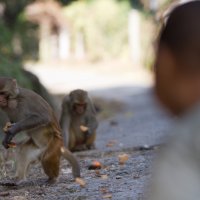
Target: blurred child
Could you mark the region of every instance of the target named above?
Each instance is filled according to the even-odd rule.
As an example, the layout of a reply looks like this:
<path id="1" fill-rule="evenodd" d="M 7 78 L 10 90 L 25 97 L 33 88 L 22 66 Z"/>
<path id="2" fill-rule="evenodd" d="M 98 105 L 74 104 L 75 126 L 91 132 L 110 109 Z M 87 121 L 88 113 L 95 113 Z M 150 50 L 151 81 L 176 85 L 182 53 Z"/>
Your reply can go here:
<path id="1" fill-rule="evenodd" d="M 162 105 L 173 114 L 179 117 L 176 127 L 173 128 L 172 133 L 172 137 L 165 147 L 161 151 L 156 162 L 155 163 L 151 186 L 151 194 L 148 200 L 200 200 L 200 1 L 193 1 L 181 5 L 175 8 L 171 13 L 166 23 L 161 31 L 159 39 L 155 65 L 156 82 L 155 89 L 156 94 Z"/>

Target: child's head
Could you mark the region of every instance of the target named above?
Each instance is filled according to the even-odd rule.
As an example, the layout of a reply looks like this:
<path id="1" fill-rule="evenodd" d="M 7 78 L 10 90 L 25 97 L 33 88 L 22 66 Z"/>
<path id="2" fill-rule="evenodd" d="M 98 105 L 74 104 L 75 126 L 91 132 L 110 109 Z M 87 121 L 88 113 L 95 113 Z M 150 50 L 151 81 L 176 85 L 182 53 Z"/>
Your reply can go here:
<path id="1" fill-rule="evenodd" d="M 181 5 L 175 8 L 171 13 L 166 23 L 162 29 L 160 35 L 158 43 L 158 48 L 157 52 L 155 65 L 156 79 L 156 91 L 157 95 L 163 104 L 173 113 L 178 115 L 182 113 L 199 102 L 200 102 L 200 1 L 193 1 L 188 3 Z"/>

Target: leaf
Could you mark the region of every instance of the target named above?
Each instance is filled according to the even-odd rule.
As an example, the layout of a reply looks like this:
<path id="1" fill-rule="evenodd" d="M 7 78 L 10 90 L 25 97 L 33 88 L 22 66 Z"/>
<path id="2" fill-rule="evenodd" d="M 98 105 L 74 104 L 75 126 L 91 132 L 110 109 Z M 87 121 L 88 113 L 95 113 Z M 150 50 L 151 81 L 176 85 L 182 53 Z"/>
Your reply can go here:
<path id="1" fill-rule="evenodd" d="M 13 200 L 26 200 L 27 198 L 23 196 L 15 196 L 14 195 Z"/>
<path id="2" fill-rule="evenodd" d="M 95 170 L 96 175 L 100 176 L 100 171 L 99 170 Z"/>
<path id="3" fill-rule="evenodd" d="M 112 194 L 107 194 L 103 196 L 103 200 L 104 199 L 112 198 Z"/>
<path id="4" fill-rule="evenodd" d="M 108 176 L 106 175 L 101 175 L 101 178 L 104 180 L 108 179 Z"/>
<path id="5" fill-rule="evenodd" d="M 106 187 L 101 187 L 100 190 L 101 193 L 106 194 L 108 193 L 108 188 Z"/>
<path id="6" fill-rule="evenodd" d="M 112 147 L 118 142 L 115 140 L 110 140 L 106 145 L 106 147 Z"/>
<path id="7" fill-rule="evenodd" d="M 121 165 L 125 164 L 128 160 L 129 158 L 128 154 L 124 154 L 126 153 L 118 155 L 119 163 Z"/>
<path id="8" fill-rule="evenodd" d="M 77 178 L 76 177 L 75 182 L 81 186 L 81 187 L 85 187 L 86 185 L 86 181 L 85 183 L 84 179 L 80 178 Z"/>

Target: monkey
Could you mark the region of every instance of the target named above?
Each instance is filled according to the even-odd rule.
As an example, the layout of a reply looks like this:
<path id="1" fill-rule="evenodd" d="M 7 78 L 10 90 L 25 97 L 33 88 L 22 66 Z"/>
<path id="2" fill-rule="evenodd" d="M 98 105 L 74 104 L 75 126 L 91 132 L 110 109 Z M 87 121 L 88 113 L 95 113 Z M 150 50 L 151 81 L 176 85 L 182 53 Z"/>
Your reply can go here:
<path id="1" fill-rule="evenodd" d="M 11 141 L 15 135 L 23 131 L 28 136 L 27 139 L 18 144 L 17 143 L 16 158 L 16 171 L 15 180 L 18 182 L 26 180 L 26 176 L 29 165 L 33 162 L 37 160 L 41 162 L 43 170 L 48 177 L 47 183 L 55 183 L 59 173 L 60 159 L 62 155 L 72 166 L 72 171 L 74 178 L 80 177 L 80 168 L 79 163 L 73 154 L 67 149 L 64 146 L 61 130 L 58 120 L 57 120 L 53 111 L 49 104 L 40 96 L 34 92 L 28 89 L 22 88 L 18 86 L 16 79 L 8 77 L 0 77 L 0 107 L 7 115 L 9 119 L 11 124 L 7 127 L 5 136 L 2 143 L 5 148 L 9 148 L 9 144 L 12 143 Z"/>
<path id="2" fill-rule="evenodd" d="M 75 151 L 80 151 L 82 150 L 95 149 L 96 131 L 98 124 L 96 117 L 96 111 L 92 101 L 89 97 L 87 91 L 81 90 L 82 89 L 77 89 L 70 92 L 69 95 L 66 95 L 63 100 L 62 105 L 62 111 L 60 119 L 60 123 L 62 130 L 65 146 L 69 148 L 72 152 Z"/>

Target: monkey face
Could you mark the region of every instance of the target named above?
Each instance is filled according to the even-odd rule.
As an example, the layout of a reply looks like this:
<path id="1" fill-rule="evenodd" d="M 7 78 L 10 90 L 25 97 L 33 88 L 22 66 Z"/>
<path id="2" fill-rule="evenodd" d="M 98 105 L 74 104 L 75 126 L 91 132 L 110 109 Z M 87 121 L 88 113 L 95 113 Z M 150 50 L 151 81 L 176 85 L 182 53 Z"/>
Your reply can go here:
<path id="1" fill-rule="evenodd" d="M 87 104 L 85 103 L 75 103 L 74 106 L 74 110 L 76 114 L 80 115 L 84 114 L 85 110 L 86 110 Z"/>
<path id="2" fill-rule="evenodd" d="M 9 98 L 15 98 L 19 93 L 19 89 L 17 83 L 18 82 L 14 79 L 5 77 L 0 77 L 0 95 L 4 95 L 8 97 Z"/>
<path id="3" fill-rule="evenodd" d="M 6 93 L 1 92 L 0 95 L 0 107 L 6 107 L 8 104 L 8 95 L 4 94 Z"/>
<path id="4" fill-rule="evenodd" d="M 73 113 L 78 114 L 76 115 L 81 115 L 85 113 L 89 99 L 88 101 L 88 95 L 86 91 L 79 89 L 76 90 L 72 90 L 74 91 L 70 92 L 69 96 L 70 100 L 70 106 L 73 111 Z"/>

